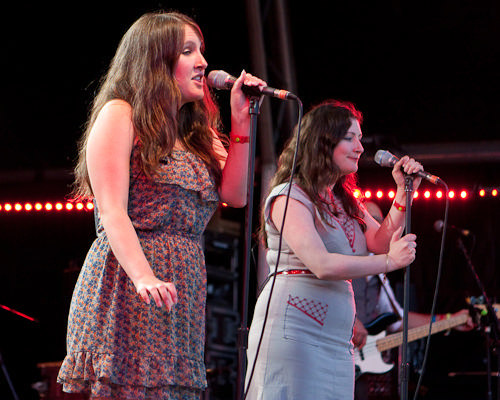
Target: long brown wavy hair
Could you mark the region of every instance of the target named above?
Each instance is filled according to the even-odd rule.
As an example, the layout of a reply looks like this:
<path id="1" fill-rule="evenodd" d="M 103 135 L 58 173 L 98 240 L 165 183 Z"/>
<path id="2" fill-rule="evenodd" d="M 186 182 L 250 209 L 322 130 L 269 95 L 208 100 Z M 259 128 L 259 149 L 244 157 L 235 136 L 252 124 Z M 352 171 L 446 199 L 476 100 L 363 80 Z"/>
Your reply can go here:
<path id="1" fill-rule="evenodd" d="M 179 139 L 187 149 L 201 158 L 206 164 L 217 185 L 220 184 L 222 173 L 219 162 L 220 158 L 213 150 L 213 132 L 217 132 L 220 125 L 219 111 L 205 82 L 203 99 L 180 106 L 181 102 L 181 94 L 174 76 L 175 66 L 183 49 L 185 25 L 190 26 L 199 36 L 204 51 L 204 38 L 198 25 L 188 16 L 175 12 L 159 12 L 144 14 L 130 27 L 121 40 L 107 73 L 103 76 L 98 93 L 94 100 L 85 131 L 79 143 L 79 156 L 75 171 L 74 196 L 79 197 L 89 197 L 93 195 L 86 164 L 86 150 L 89 134 L 100 111 L 107 102 L 114 99 L 124 100 L 131 105 L 134 131 L 140 145 L 141 165 L 142 171 L 149 176 L 153 176 L 161 159 L 171 153 L 176 140 Z"/>
<path id="2" fill-rule="evenodd" d="M 357 177 L 355 173 L 343 175 L 333 159 L 333 150 L 338 143 L 347 133 L 351 125 L 351 118 L 356 118 L 361 125 L 363 118 L 362 114 L 352 103 L 332 99 L 315 106 L 302 118 L 294 181 L 308 196 L 319 211 L 322 218 L 326 223 L 327 204 L 320 194 L 326 189 L 334 185 L 333 192 L 342 202 L 344 208 L 349 216 L 357 220 L 364 230 L 366 226 L 362 219 L 363 214 L 354 195 L 354 191 L 357 187 Z M 278 185 L 289 181 L 297 142 L 297 127 L 295 127 L 293 136 L 288 140 L 279 158 L 277 170 L 270 183 L 271 189 Z"/>

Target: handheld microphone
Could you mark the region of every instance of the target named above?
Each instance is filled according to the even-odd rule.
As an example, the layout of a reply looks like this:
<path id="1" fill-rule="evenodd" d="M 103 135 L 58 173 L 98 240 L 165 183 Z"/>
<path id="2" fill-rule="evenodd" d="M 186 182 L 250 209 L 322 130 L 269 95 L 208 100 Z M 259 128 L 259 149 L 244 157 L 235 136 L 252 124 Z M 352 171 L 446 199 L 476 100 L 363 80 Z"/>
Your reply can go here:
<path id="1" fill-rule="evenodd" d="M 383 167 L 393 167 L 399 159 L 387 150 L 378 150 L 374 157 L 374 161 L 378 164 Z M 419 171 L 414 174 L 416 175 L 424 179 L 425 179 L 434 184 L 444 184 L 443 180 L 436 176 L 424 171 Z"/>
<path id="2" fill-rule="evenodd" d="M 259 97 L 262 95 L 270 96 L 284 100 L 287 99 L 297 99 L 297 96 L 290 92 L 285 90 L 275 89 L 267 86 L 262 88 L 254 86 L 249 86 L 243 85 L 242 90 L 244 94 L 250 97 Z M 230 90 L 237 78 L 221 70 L 214 70 L 209 73 L 207 77 L 207 82 L 210 87 L 220 90 Z"/>
<path id="3" fill-rule="evenodd" d="M 471 231 L 466 229 L 459 228 L 455 226 L 452 225 L 448 225 L 448 228 L 450 228 L 456 231 L 465 237 L 471 235 Z M 436 220 L 433 226 L 435 230 L 435 231 L 440 232 L 443 230 L 444 225 L 444 221 L 442 220 Z"/>

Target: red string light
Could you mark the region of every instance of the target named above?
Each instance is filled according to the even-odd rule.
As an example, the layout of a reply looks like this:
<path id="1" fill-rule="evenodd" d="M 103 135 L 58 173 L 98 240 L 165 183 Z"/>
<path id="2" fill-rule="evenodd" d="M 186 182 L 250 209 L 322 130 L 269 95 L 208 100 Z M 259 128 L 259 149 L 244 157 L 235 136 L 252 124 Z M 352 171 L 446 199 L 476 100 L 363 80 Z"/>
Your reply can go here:
<path id="1" fill-rule="evenodd" d="M 32 212 L 47 214 L 64 211 L 68 213 L 80 212 L 83 211 L 88 212 L 94 210 L 94 204 L 91 202 L 54 201 L 40 202 L 38 201 L 28 202 L 0 202 L 0 215 L 14 212 L 17 213 Z M 456 201 L 460 201 L 477 198 L 478 199 L 499 198 L 499 187 L 484 187 L 474 191 L 463 189 L 451 189 L 446 193 L 440 189 L 427 189 L 423 191 L 415 191 L 413 197 L 420 201 L 436 199 L 438 200 L 442 199 L 447 195 L 450 200 Z M 395 190 L 391 189 L 387 190 L 381 189 L 365 189 L 362 191 L 358 189 L 353 192 L 354 198 L 375 199 L 382 201 L 393 200 L 396 194 Z M 221 207 L 227 207 L 227 203 L 221 203 Z"/>

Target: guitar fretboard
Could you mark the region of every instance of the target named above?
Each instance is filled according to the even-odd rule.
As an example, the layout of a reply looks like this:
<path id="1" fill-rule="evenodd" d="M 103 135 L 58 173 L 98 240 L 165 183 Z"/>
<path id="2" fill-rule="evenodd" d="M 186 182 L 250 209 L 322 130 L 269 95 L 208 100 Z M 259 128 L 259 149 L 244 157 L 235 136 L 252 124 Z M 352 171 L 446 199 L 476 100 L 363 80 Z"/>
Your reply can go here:
<path id="1" fill-rule="evenodd" d="M 468 318 L 468 314 L 465 314 L 435 322 L 432 325 L 431 335 L 439 332 L 448 330 L 454 327 L 464 324 Z M 376 344 L 377 348 L 380 352 L 400 346 L 402 343 L 403 335 L 402 331 L 394 334 L 389 335 L 384 338 L 377 340 Z M 429 331 L 429 324 L 408 330 L 408 342 L 415 341 L 428 335 Z"/>

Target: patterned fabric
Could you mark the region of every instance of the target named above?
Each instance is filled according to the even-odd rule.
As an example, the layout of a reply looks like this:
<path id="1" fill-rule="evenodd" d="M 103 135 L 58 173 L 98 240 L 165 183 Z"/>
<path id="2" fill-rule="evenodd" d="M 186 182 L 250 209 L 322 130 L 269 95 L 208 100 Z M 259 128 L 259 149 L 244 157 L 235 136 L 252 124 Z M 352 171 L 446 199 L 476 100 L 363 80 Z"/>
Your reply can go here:
<path id="1" fill-rule="evenodd" d="M 156 176 L 149 178 L 139 171 L 139 151 L 135 145 L 132 153 L 128 212 L 145 254 L 156 276 L 161 280 L 173 282 L 176 287 L 179 301 L 170 312 L 156 306 L 153 300 L 149 306 L 141 300 L 132 283 L 113 255 L 96 209 L 97 238 L 91 246 L 74 290 L 68 321 L 67 354 L 60 369 L 58 381 L 64 384 L 63 391 L 72 392 L 91 391 L 94 396 L 140 400 L 145 399 L 196 399 L 206 386 L 204 355 L 206 276 L 201 236 L 218 203 L 216 187 L 204 163 L 190 152 L 176 151 L 163 161 Z"/>
<path id="2" fill-rule="evenodd" d="M 328 311 L 328 304 L 325 304 L 319 301 L 316 301 L 313 299 L 304 298 L 299 296 L 295 296 L 289 295 L 288 304 L 294 307 L 303 312 L 317 322 L 322 326 L 324 325 L 324 321 Z"/>

